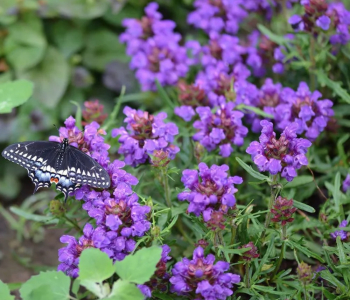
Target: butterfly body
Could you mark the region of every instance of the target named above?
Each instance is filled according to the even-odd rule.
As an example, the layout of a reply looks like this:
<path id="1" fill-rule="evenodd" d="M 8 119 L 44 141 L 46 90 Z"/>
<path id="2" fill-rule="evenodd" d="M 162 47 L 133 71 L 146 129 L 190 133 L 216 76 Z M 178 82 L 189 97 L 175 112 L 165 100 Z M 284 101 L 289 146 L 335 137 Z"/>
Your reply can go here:
<path id="1" fill-rule="evenodd" d="M 2 153 L 3 157 L 27 169 L 29 176 L 35 185 L 34 194 L 40 187 L 50 187 L 52 183 L 56 183 L 56 189 L 64 193 L 66 201 L 69 193 L 74 191 L 85 184 L 98 188 L 108 188 L 110 185 L 110 179 L 107 171 L 92 158 L 83 152 L 69 144 L 67 139 L 64 139 L 62 143 L 46 141 L 24 142 L 13 144 L 4 149 Z"/>

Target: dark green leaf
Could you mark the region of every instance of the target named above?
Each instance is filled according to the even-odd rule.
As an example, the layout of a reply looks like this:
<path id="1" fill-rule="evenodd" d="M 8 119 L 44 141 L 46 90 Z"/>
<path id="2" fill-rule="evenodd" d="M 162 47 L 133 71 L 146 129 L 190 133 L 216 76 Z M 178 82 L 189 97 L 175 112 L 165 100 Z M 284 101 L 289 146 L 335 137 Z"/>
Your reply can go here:
<path id="1" fill-rule="evenodd" d="M 27 79 L 35 83 L 33 97 L 37 99 L 44 105 L 47 107 L 52 108 L 56 106 L 58 101 L 63 95 L 67 87 L 69 78 L 69 67 L 65 59 L 59 51 L 55 48 L 49 47 L 43 59 L 39 65 L 33 69 L 27 71 L 22 73 L 18 74 L 20 78 Z"/>
<path id="2" fill-rule="evenodd" d="M 288 40 L 284 37 L 282 36 L 280 36 L 272 32 L 267 28 L 263 25 L 262 24 L 258 24 L 257 26 L 259 30 L 262 34 L 266 36 L 272 41 L 280 45 L 286 44 L 289 41 L 290 43 L 290 40 Z"/>
<path id="3" fill-rule="evenodd" d="M 16 71 L 23 71 L 35 66 L 43 59 L 45 52 L 46 46 L 47 44 L 41 28 L 35 25 L 31 22 L 21 21 L 14 24 L 8 27 L 8 35 L 4 43 L 4 52 L 7 59 Z"/>
<path id="4" fill-rule="evenodd" d="M 119 41 L 118 35 L 106 29 L 101 29 L 90 33 L 87 37 L 87 41 L 86 48 L 83 54 L 83 61 L 85 65 L 92 69 L 99 71 L 103 71 L 108 63 L 117 60 L 122 62 L 126 62 L 129 60 L 125 54 L 125 47 Z"/>
<path id="5" fill-rule="evenodd" d="M 329 270 L 324 270 L 319 273 L 320 277 L 329 282 L 335 287 L 338 288 L 344 293 L 347 291 L 347 287 L 333 275 L 331 274 Z"/>
<path id="6" fill-rule="evenodd" d="M 341 97 L 341 99 L 350 104 L 350 96 L 348 92 L 344 89 L 342 88 L 341 83 L 331 80 L 324 71 L 325 70 L 318 70 L 316 74 L 319 82 L 320 82 L 320 84 L 324 86 L 325 85 L 329 87 L 334 93 Z"/>

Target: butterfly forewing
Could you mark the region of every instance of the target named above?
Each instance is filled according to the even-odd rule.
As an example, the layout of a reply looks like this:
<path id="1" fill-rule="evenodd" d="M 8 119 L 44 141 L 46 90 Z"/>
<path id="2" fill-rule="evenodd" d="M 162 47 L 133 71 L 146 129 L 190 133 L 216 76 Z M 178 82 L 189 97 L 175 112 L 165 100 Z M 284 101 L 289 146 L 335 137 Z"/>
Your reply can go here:
<path id="1" fill-rule="evenodd" d="M 20 165 L 28 170 L 28 174 L 35 185 L 34 193 L 38 188 L 45 187 L 49 187 L 51 183 L 55 183 L 57 189 L 64 193 L 66 200 L 68 193 L 74 191 L 84 184 L 99 188 L 108 188 L 110 184 L 109 174 L 98 163 L 89 156 L 78 149 L 68 145 L 68 141 L 66 139 L 64 143 L 60 143 L 47 141 L 23 142 L 11 145 L 4 149 L 2 156 L 11 161 Z"/>

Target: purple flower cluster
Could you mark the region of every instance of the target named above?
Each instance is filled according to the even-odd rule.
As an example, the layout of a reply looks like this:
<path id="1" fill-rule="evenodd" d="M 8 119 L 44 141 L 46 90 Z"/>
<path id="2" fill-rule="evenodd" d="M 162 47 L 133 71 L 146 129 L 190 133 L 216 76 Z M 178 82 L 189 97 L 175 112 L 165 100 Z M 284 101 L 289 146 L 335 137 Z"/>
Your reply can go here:
<path id="1" fill-rule="evenodd" d="M 344 193 L 345 193 L 349 190 L 350 186 L 350 174 L 347 174 L 347 175 L 344 181 L 343 180 L 342 188 Z"/>
<path id="2" fill-rule="evenodd" d="M 131 69 L 136 70 L 136 77 L 139 81 L 143 90 L 156 90 L 156 86 L 155 81 L 158 80 L 162 86 L 169 85 L 174 85 L 178 82 L 179 78 L 186 76 L 191 60 L 187 58 L 186 48 L 179 45 L 181 39 L 181 35 L 173 32 L 176 25 L 175 22 L 168 20 L 162 20 L 162 15 L 157 11 L 158 7 L 158 3 L 152 2 L 146 6 L 145 11 L 146 15 L 141 20 L 133 19 L 123 19 L 123 25 L 127 31 L 120 36 L 120 41 L 127 44 L 127 54 L 132 57 L 130 65 Z"/>
<path id="3" fill-rule="evenodd" d="M 188 212 L 192 212 L 197 216 L 203 215 L 204 222 L 208 222 L 211 220 L 213 213 L 218 212 L 227 213 L 229 209 L 234 207 L 236 200 L 234 194 L 238 191 L 233 184 L 241 184 L 243 181 L 241 177 L 235 176 L 231 177 L 226 173 L 230 168 L 226 165 L 219 166 L 213 165 L 209 168 L 205 163 L 201 162 L 198 167 L 200 171 L 187 169 L 183 171 L 181 180 L 184 184 L 185 187 L 191 191 L 185 191 L 178 194 L 178 199 L 182 201 L 186 200 L 190 202 L 188 209 Z"/>
<path id="4" fill-rule="evenodd" d="M 340 231 L 336 231 L 332 233 L 331 232 L 331 237 L 334 239 L 336 239 L 338 235 L 339 236 L 341 237 L 341 240 L 343 240 L 347 239 L 347 232 L 343 230 L 338 230 Z M 348 223 L 348 221 L 346 220 L 344 220 L 340 223 L 339 228 L 347 227 Z"/>
<path id="5" fill-rule="evenodd" d="M 308 31 L 314 33 L 318 32 L 321 28 L 324 31 L 330 31 L 331 33 L 329 40 L 332 45 L 339 44 L 344 45 L 348 43 L 350 39 L 349 27 L 350 25 L 350 13 L 341 2 L 327 4 L 326 0 L 310 0 L 308 1 L 302 1 L 301 4 L 304 5 L 305 11 L 304 15 L 294 15 L 289 19 L 289 23 L 297 30 L 304 31 Z"/>
<path id="6" fill-rule="evenodd" d="M 247 0 L 249 1 L 239 0 L 232 1 L 230 0 L 197 0 L 193 3 L 196 10 L 188 15 L 187 22 L 192 25 L 203 30 L 209 34 L 214 32 L 215 33 L 226 32 L 232 34 L 236 34 L 238 31 L 243 20 L 247 18 L 251 12 L 259 11 L 264 13 L 267 18 L 270 18 L 272 14 L 272 8 L 276 5 L 275 1 L 261 0 Z"/>
<path id="7" fill-rule="evenodd" d="M 284 88 L 283 93 L 284 93 L 283 97 L 286 104 L 280 105 L 276 108 L 276 122 L 278 129 L 283 130 L 289 125 L 295 121 L 298 125 L 297 134 L 305 133 L 305 135 L 310 141 L 314 141 L 325 128 L 329 120 L 334 114 L 332 107 L 333 106 L 333 102 L 327 99 L 323 100 L 317 100 L 323 95 L 318 91 L 311 92 L 308 86 L 305 82 L 300 82 L 298 89 L 295 91 L 290 88 Z"/>
<path id="8" fill-rule="evenodd" d="M 77 200 L 84 199 L 83 209 L 85 209 L 90 217 L 94 219 L 96 223 L 96 229 L 88 222 L 83 229 L 84 235 L 77 240 L 72 236 L 65 235 L 61 237 L 61 242 L 69 245 L 59 250 L 59 258 L 60 264 L 57 269 L 63 271 L 70 276 L 75 277 L 78 275 L 78 266 L 79 256 L 84 249 L 91 247 L 97 248 L 106 253 L 114 260 L 122 260 L 129 253 L 133 251 L 136 243 L 135 239 L 144 235 L 150 228 L 151 224 L 147 219 L 147 215 L 150 211 L 150 207 L 146 206 L 141 206 L 138 202 L 138 197 L 132 190 L 131 186 L 137 184 L 139 180 L 122 169 L 126 163 L 116 160 L 110 164 L 107 149 L 110 147 L 104 143 L 104 139 L 100 135 L 103 131 L 98 130 L 99 126 L 96 122 L 87 125 L 83 134 L 75 125 L 75 121 L 71 116 L 65 122 L 66 128 L 60 128 L 60 138 L 56 137 L 50 137 L 50 140 L 58 141 L 64 138 L 68 138 L 70 143 L 94 157 L 108 172 L 111 179 L 111 185 L 109 190 L 104 190 L 99 192 L 86 185 L 74 192 Z"/>
<path id="9" fill-rule="evenodd" d="M 177 152 L 179 152 L 179 148 L 171 143 L 174 141 L 174 136 L 178 134 L 178 127 L 173 123 L 163 123 L 167 116 L 166 112 L 162 112 L 155 116 L 151 115 L 147 112 L 139 110 L 135 110 L 129 107 L 125 107 L 123 111 L 127 117 L 123 120 L 127 124 L 126 128 L 122 127 L 112 130 L 112 137 L 120 136 L 118 141 L 121 143 L 118 153 L 123 154 L 124 158 L 126 164 L 134 166 L 144 163 L 149 159 L 149 154 L 153 154 L 155 150 L 162 150 L 168 153 L 170 159 L 174 159 Z"/>
<path id="10" fill-rule="evenodd" d="M 232 144 L 239 146 L 243 146 L 244 138 L 248 134 L 248 130 L 242 123 L 242 119 L 244 115 L 242 112 L 234 110 L 235 103 L 229 102 L 218 107 L 215 113 L 212 113 L 210 107 L 198 107 L 196 110 L 200 118 L 200 120 L 194 122 L 193 126 L 198 132 L 193 137 L 194 141 L 199 141 L 209 152 L 219 148 L 220 150 L 219 154 L 224 157 L 228 157 L 233 151 Z"/>
<path id="11" fill-rule="evenodd" d="M 289 124 L 282 133 L 279 139 L 276 138 L 276 134 L 273 130 L 273 124 L 265 120 L 260 122 L 262 129 L 260 137 L 260 142 L 254 141 L 250 144 L 246 151 L 249 154 L 251 154 L 252 159 L 260 171 L 268 171 L 270 174 L 275 175 L 279 173 L 288 181 L 292 181 L 297 175 L 296 170 L 301 168 L 303 165 L 307 165 L 308 161 L 306 155 L 307 149 L 311 146 L 311 142 L 307 139 L 297 138 L 298 123 Z"/>
<path id="12" fill-rule="evenodd" d="M 197 247 L 194 251 L 192 260 L 184 258 L 179 262 L 175 264 L 172 270 L 173 275 L 170 279 L 171 285 L 171 291 L 179 295 L 189 297 L 192 299 L 197 299 L 212 300 L 221 299 L 223 300 L 233 294 L 232 285 L 240 283 L 240 276 L 232 273 L 225 273 L 230 269 L 230 264 L 223 261 L 219 261 L 214 264 L 215 260 L 215 256 L 211 254 L 204 256 L 204 251 L 202 247 Z"/>

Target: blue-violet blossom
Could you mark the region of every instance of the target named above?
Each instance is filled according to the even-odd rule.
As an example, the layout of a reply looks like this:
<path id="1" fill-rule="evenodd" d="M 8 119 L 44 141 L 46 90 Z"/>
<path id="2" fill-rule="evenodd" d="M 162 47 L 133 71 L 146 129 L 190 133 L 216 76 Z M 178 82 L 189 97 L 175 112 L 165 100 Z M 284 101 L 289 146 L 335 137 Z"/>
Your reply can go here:
<path id="1" fill-rule="evenodd" d="M 262 129 L 259 141 L 253 141 L 246 150 L 247 154 L 251 154 L 252 159 L 260 171 L 268 171 L 270 174 L 275 175 L 279 173 L 288 181 L 292 181 L 297 175 L 296 170 L 301 168 L 303 165 L 307 165 L 308 161 L 306 155 L 307 149 L 311 146 L 311 142 L 308 139 L 298 138 L 296 132 L 299 127 L 295 122 L 287 126 L 281 135 L 279 139 L 276 138 L 276 134 L 273 130 L 273 123 L 262 119 L 261 123 Z"/>
<path id="2" fill-rule="evenodd" d="M 175 264 L 172 270 L 173 275 L 170 279 L 171 285 L 171 291 L 181 296 L 189 297 L 192 299 L 202 299 L 207 300 L 226 299 L 233 294 L 233 284 L 238 284 L 240 281 L 240 276 L 232 273 L 226 273 L 230 267 L 230 263 L 222 261 L 215 262 L 215 256 L 211 254 L 204 256 L 204 251 L 202 247 L 197 247 L 194 251 L 192 260 L 184 258 L 179 262 Z"/>

